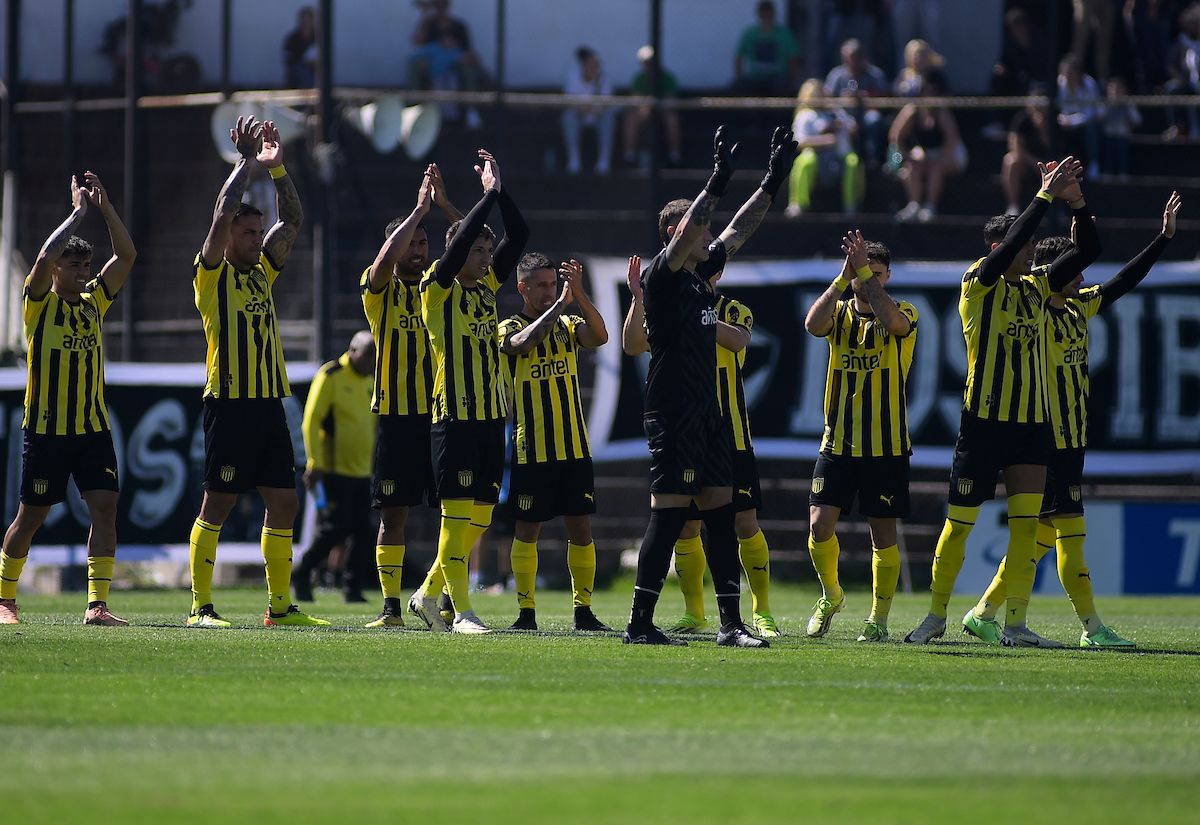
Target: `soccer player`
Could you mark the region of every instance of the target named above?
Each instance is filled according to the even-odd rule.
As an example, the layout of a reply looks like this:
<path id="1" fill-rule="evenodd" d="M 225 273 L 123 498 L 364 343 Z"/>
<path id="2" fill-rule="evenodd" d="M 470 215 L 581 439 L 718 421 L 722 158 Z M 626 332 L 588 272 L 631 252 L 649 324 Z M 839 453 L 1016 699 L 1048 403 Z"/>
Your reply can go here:
<path id="1" fill-rule="evenodd" d="M 1081 491 L 1087 437 L 1088 365 L 1088 321 L 1138 285 L 1148 273 L 1176 232 L 1176 216 L 1182 204 L 1179 194 L 1173 191 L 1164 208 L 1161 233 L 1139 254 L 1104 284 L 1082 288 L 1083 274 L 1050 296 L 1046 312 L 1047 390 L 1051 426 L 1055 442 L 1051 455 L 1038 530 L 1035 563 L 1057 544 L 1057 567 L 1061 583 L 1083 627 L 1079 647 L 1132 647 L 1136 646 L 1102 622 L 1095 607 L 1090 575 L 1084 557 L 1086 529 Z M 1010 578 L 1003 560 L 991 585 L 972 612 L 980 619 L 992 621 L 1006 598 Z M 1038 243 L 1034 262 L 1041 268 L 1073 249 L 1073 239 L 1059 235 Z M 1060 643 L 1046 639 L 1026 627 L 1006 624 L 1003 639 L 1013 646 L 1060 647 Z"/>
<path id="2" fill-rule="evenodd" d="M 838 577 L 839 544 L 835 529 L 842 512 L 848 510 L 857 495 L 859 512 L 867 518 L 872 544 L 872 610 L 857 641 L 882 642 L 888 639 L 887 621 L 900 570 L 896 521 L 909 515 L 909 466 L 912 449 L 907 423 L 907 382 L 916 344 L 917 311 L 909 302 L 895 302 L 884 289 L 890 280 L 890 250 L 882 243 L 865 241 L 860 231 L 849 232 L 843 239 L 842 248 L 847 257 L 841 273 L 814 303 L 805 318 L 805 328 L 811 335 L 827 338 L 830 350 L 824 409 L 825 429 L 811 484 L 809 551 L 823 591 L 807 624 L 808 637 L 826 636 L 835 614 L 843 610 L 845 599 Z M 842 299 L 848 285 L 852 287 L 852 299 Z"/>
<path id="3" fill-rule="evenodd" d="M 753 326 L 753 317 L 749 309 L 734 299 L 717 294 L 716 307 L 721 326 L 716 351 L 718 400 L 733 441 L 732 468 L 734 513 L 740 560 L 751 590 L 754 627 L 761 636 L 774 637 L 780 635 L 769 606 L 769 547 L 756 519 L 761 503 L 759 474 L 750 434 L 748 413 L 743 386 L 742 369 Z M 698 633 L 708 626 L 704 604 L 704 574 L 707 563 L 700 534 L 702 521 L 691 518 L 685 525 L 674 548 L 675 567 L 685 602 L 685 614 L 669 629 L 682 633 Z M 633 298 L 623 326 L 623 347 L 626 354 L 635 355 L 648 351 L 644 322 L 644 297 L 640 282 L 640 257 L 629 258 L 627 281 Z M 715 291 L 723 270 L 709 278 L 709 285 Z"/>
<path id="4" fill-rule="evenodd" d="M 293 525 L 298 507 L 293 446 L 281 399 L 290 395 L 272 290 L 288 258 L 304 218 L 297 191 L 283 164 L 282 144 L 273 122 L 258 123 L 251 117 L 239 117 L 229 136 L 240 156 L 218 196 L 210 229 L 194 265 L 195 304 L 202 318 L 207 344 L 207 379 L 203 398 L 205 441 L 205 494 L 189 540 L 193 598 L 188 627 L 225 628 L 232 625 L 215 611 L 211 589 L 220 529 L 242 493 L 257 488 L 266 505 L 261 541 L 269 597 L 264 626 L 324 626 L 330 622 L 308 616 L 290 601 Z M 254 162 L 265 166 L 275 184 L 279 221 L 264 235 L 261 210 L 241 202 Z"/>
<path id="5" fill-rule="evenodd" d="M 596 568 L 596 553 L 591 530 L 591 515 L 595 512 L 594 475 L 579 385 L 577 355 L 579 348 L 596 348 L 608 342 L 608 334 L 603 319 L 583 288 L 583 266 L 576 260 L 565 261 L 558 267 L 543 253 L 527 253 L 517 266 L 517 287 L 525 306 L 499 326 L 500 350 L 504 356 L 514 420 L 514 446 L 508 495 L 509 508 L 515 517 L 515 532 L 511 548 L 511 566 L 516 584 L 519 615 L 510 630 L 537 630 L 535 592 L 538 563 L 538 540 L 542 524 L 561 514 L 568 535 L 567 562 L 571 577 L 574 612 L 573 626 L 576 631 L 610 631 L 593 613 L 591 603 Z M 580 315 L 563 315 L 572 302 L 578 305 Z M 559 275 L 564 283 L 559 293 Z"/>
<path id="6" fill-rule="evenodd" d="M 313 601 L 312 575 L 339 543 L 346 547 L 343 581 L 344 598 L 347 603 L 364 602 L 363 585 L 375 573 L 370 508 L 370 478 L 377 426 L 369 406 L 375 361 L 375 344 L 371 332 L 364 330 L 353 335 L 347 351 L 317 370 L 306 399 L 302 427 L 307 459 L 303 480 L 310 493 L 309 502 L 317 507 L 317 532 L 291 575 L 297 601 Z M 323 493 L 324 503 L 319 503 L 318 489 Z"/>
<path id="7" fill-rule="evenodd" d="M 88 538 L 88 603 L 84 617 L 84 625 L 124 626 L 129 623 L 109 612 L 107 601 L 114 568 L 117 539 L 118 470 L 104 394 L 104 366 L 101 325 L 106 314 L 126 280 L 137 254 L 129 235 L 98 177 L 88 170 L 82 186 L 71 177 L 71 213 L 44 243 L 23 288 L 23 318 L 29 365 L 24 407 L 22 471 L 18 513 L 5 534 L 0 560 L 0 624 L 18 624 L 17 585 L 33 538 L 54 504 L 65 501 L 67 482 L 72 476 L 88 508 L 92 523 Z M 73 234 L 83 221 L 90 204 L 98 208 L 108 228 L 113 254 L 95 279 L 91 277 L 93 245 Z"/>
<path id="8" fill-rule="evenodd" d="M 409 609 L 432 630 L 447 630 L 436 603 L 444 585 L 448 589 L 455 615 L 451 630 L 462 633 L 485 633 L 490 631 L 470 606 L 468 561 L 475 542 L 487 528 L 501 487 L 507 398 L 501 370 L 495 294 L 515 268 L 530 234 L 517 206 L 502 183 L 498 162 L 488 151 L 480 149 L 477 170 L 485 193 L 464 219 L 448 228 L 446 254 L 429 268 L 421 283 L 422 317 L 428 331 L 434 366 L 431 447 L 436 485 L 443 510 L 437 557 L 423 584 L 409 600 Z M 507 237 L 493 250 L 495 235 L 484 222 L 493 205 L 498 202 Z"/>
<path id="9" fill-rule="evenodd" d="M 715 385 L 717 343 L 738 339 L 744 347 L 745 331 L 720 322 L 708 277 L 724 268 L 728 255 L 738 250 L 762 220 L 789 171 L 798 148 L 790 133 L 778 128 L 772 136 L 768 170 L 759 187 L 715 242 L 709 229 L 710 218 L 732 175 L 738 147 L 726 141 L 723 126 L 714 137 L 714 170 L 702 193 L 690 204 L 685 200 L 672 201 L 659 214 L 659 233 L 664 246 L 642 275 L 646 331 L 651 355 L 645 395 L 644 427 L 650 450 L 651 517 L 640 551 L 630 620 L 622 641 L 632 644 L 687 644 L 667 637 L 653 623 L 654 611 L 670 565 L 672 552 L 694 503 L 699 509 L 709 537 L 708 561 L 713 577 L 721 625 L 716 642 L 722 646 L 765 647 L 769 644 L 746 630 L 740 614 L 740 576 L 732 492 L 732 438 L 722 414 Z"/>
<path id="10" fill-rule="evenodd" d="M 422 178 L 414 210 L 406 217 L 392 220 L 385 229 L 385 241 L 371 265 L 361 274 L 360 289 L 364 310 L 372 333 L 378 341 L 371 409 L 379 418 L 372 499 L 381 516 L 375 552 L 376 569 L 383 596 L 383 610 L 367 627 L 403 627 L 401 577 L 406 549 L 405 529 L 410 508 L 426 502 L 432 506 L 436 501 L 430 446 L 431 409 L 434 375 L 426 323 L 423 319 L 420 282 L 428 263 L 429 240 L 423 221 L 435 203 L 453 222 L 463 217 L 448 200 L 438 166 L 430 164 Z"/>
<path id="11" fill-rule="evenodd" d="M 1069 156 L 1059 163 L 1041 164 L 1042 186 L 1020 217 L 998 216 L 985 223 L 984 238 L 991 251 L 968 268 L 960 288 L 959 314 L 962 319 L 968 366 L 960 428 L 954 454 L 949 491 L 949 512 L 937 544 L 933 566 L 930 613 L 904 640 L 921 645 L 944 636 L 948 603 L 965 556 L 965 544 L 983 502 L 994 497 L 998 474 L 1004 472 L 1007 499 L 1009 535 L 1006 559 L 1013 576 L 1033 581 L 1037 525 L 1052 440 L 1046 414 L 1043 326 L 1045 301 L 1079 274 L 1100 252 L 1091 215 L 1078 187 L 1083 168 L 1077 160 Z M 1034 232 L 1054 199 L 1068 197 L 1079 233 L 1080 247 L 1054 263 L 1046 277 L 1031 277 Z M 990 642 L 999 643 L 999 624 L 963 621 L 970 631 Z M 1019 623 L 1024 624 L 1024 606 L 1010 595 L 1009 606 L 1018 608 Z"/>

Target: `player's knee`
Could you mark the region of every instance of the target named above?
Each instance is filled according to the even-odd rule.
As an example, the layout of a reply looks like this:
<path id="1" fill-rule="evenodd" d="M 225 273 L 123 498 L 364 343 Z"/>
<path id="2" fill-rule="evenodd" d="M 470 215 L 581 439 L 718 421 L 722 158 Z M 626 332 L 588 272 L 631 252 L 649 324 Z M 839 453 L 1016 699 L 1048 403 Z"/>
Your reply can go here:
<path id="1" fill-rule="evenodd" d="M 752 509 L 739 512 L 735 514 L 735 529 L 737 536 L 741 539 L 749 538 L 759 532 L 759 527 L 756 510 Z"/>
<path id="2" fill-rule="evenodd" d="M 591 544 L 593 539 L 591 530 L 590 517 L 586 516 L 578 516 L 574 517 L 567 517 L 564 519 L 568 540 L 572 544 L 579 546 L 585 546 Z"/>
<path id="3" fill-rule="evenodd" d="M 15 534 L 27 539 L 32 537 L 44 522 L 51 508 L 45 507 L 37 507 L 21 504 L 10 529 Z"/>
<path id="4" fill-rule="evenodd" d="M 537 541 L 540 535 L 541 524 L 537 522 L 517 521 L 514 526 L 514 535 L 520 541 L 527 543 L 533 543 Z"/>
<path id="5" fill-rule="evenodd" d="M 87 505 L 93 525 L 106 526 L 115 525 L 117 513 L 117 499 L 116 495 L 88 498 Z"/>
<path id="6" fill-rule="evenodd" d="M 209 524 L 222 525 L 228 517 L 236 503 L 237 498 L 235 494 L 206 491 L 201 504 L 200 519 Z"/>
<path id="7" fill-rule="evenodd" d="M 818 506 L 811 506 L 809 524 L 811 536 L 817 541 L 826 541 L 832 537 L 836 526 L 837 520 L 836 516 L 826 508 Z"/>
<path id="8" fill-rule="evenodd" d="M 679 537 L 681 539 L 694 539 L 700 535 L 702 522 L 699 520 L 688 520 L 684 525 Z"/>
<path id="9" fill-rule="evenodd" d="M 380 509 L 380 521 L 382 530 L 386 533 L 399 532 L 403 532 L 406 526 L 408 511 L 408 507 L 385 507 Z"/>
<path id="10" fill-rule="evenodd" d="M 293 490 L 290 495 L 286 493 L 272 495 L 267 502 L 266 517 L 269 526 L 276 527 L 290 527 L 294 522 L 298 512 L 298 499 Z"/>
<path id="11" fill-rule="evenodd" d="M 897 533 L 896 520 L 892 518 L 869 518 L 868 523 L 873 546 L 877 548 L 887 548 L 897 543 Z"/>

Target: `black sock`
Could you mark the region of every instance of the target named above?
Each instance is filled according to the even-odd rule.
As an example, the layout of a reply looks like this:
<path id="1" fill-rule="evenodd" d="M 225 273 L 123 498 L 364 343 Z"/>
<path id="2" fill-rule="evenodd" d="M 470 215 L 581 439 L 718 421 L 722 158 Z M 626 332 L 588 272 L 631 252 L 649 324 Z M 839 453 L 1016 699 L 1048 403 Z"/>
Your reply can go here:
<path id="1" fill-rule="evenodd" d="M 631 628 L 646 629 L 652 625 L 655 608 L 669 569 L 674 546 L 689 515 L 689 507 L 652 509 L 648 527 L 639 552 L 638 564 L 631 616 L 629 624 Z"/>
<path id="2" fill-rule="evenodd" d="M 735 516 L 732 503 L 701 513 L 707 531 L 706 552 L 709 568 L 712 575 L 719 613 L 722 627 L 742 623 L 740 612 L 740 592 L 741 570 L 738 552 L 738 544 L 735 528 Z"/>

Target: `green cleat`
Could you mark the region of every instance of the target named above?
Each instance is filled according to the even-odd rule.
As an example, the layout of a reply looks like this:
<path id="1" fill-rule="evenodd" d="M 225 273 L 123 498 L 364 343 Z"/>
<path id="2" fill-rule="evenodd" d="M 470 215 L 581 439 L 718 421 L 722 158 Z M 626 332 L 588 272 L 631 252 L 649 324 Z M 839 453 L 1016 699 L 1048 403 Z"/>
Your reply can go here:
<path id="1" fill-rule="evenodd" d="M 984 619 L 975 615 L 973 608 L 965 614 L 962 621 L 963 632 L 975 637 L 989 644 L 1000 645 L 1003 637 L 1003 629 L 996 619 Z"/>
<path id="2" fill-rule="evenodd" d="M 864 628 L 857 641 L 862 642 L 887 642 L 889 637 L 888 632 L 887 625 L 876 621 L 866 620 Z"/>
<path id="3" fill-rule="evenodd" d="M 753 615 L 753 625 L 759 636 L 772 638 L 780 636 L 781 634 L 773 617 L 770 613 L 761 612 L 755 612 Z"/>
<path id="4" fill-rule="evenodd" d="M 690 634 L 699 633 L 707 628 L 709 624 L 706 618 L 702 617 L 696 617 L 689 613 L 684 613 L 683 616 L 667 629 L 671 632 Z"/>
<path id="5" fill-rule="evenodd" d="M 232 627 L 232 623 L 224 619 L 218 615 L 211 603 L 200 607 L 187 618 L 186 627 L 213 628 L 227 628 Z"/>
<path id="6" fill-rule="evenodd" d="M 330 626 L 330 622 L 326 620 L 312 617 L 300 611 L 293 603 L 284 614 L 275 614 L 269 611 L 265 614 L 263 622 L 266 627 L 284 626 L 289 627 L 321 627 Z"/>
<path id="7" fill-rule="evenodd" d="M 813 614 L 809 620 L 806 631 L 808 636 L 814 638 L 824 637 L 830 628 L 834 615 L 843 609 L 845 600 L 844 596 L 836 605 L 823 595 L 815 605 Z"/>
<path id="8" fill-rule="evenodd" d="M 1102 624 L 1095 634 L 1089 635 L 1085 630 L 1080 638 L 1079 647 L 1084 648 L 1136 648 L 1136 643 L 1121 636 L 1111 628 Z"/>

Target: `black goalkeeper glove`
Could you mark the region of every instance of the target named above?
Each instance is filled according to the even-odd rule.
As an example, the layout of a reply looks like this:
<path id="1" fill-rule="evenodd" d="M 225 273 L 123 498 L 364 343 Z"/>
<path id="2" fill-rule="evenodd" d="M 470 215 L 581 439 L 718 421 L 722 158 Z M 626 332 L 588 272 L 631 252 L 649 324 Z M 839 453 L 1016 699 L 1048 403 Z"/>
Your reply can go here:
<path id="1" fill-rule="evenodd" d="M 729 145 L 724 136 L 725 126 L 720 126 L 717 131 L 714 138 L 714 168 L 705 189 L 711 196 L 719 198 L 723 196 L 734 171 L 734 165 L 740 149 L 740 144 Z"/>
<path id="2" fill-rule="evenodd" d="M 788 178 L 794 162 L 799 152 L 798 144 L 795 140 L 792 131 L 777 127 L 774 131 L 771 142 L 768 170 L 760 185 L 762 190 L 774 198 L 782 185 Z"/>

